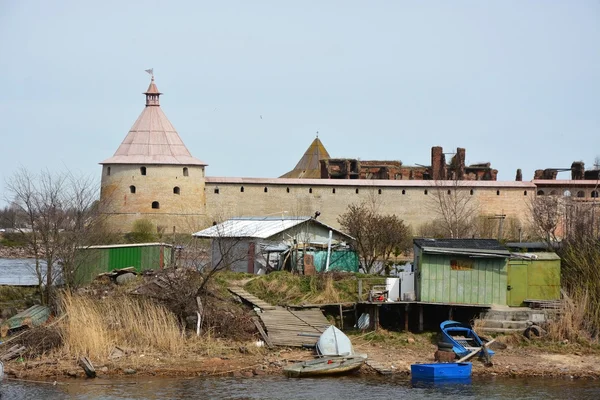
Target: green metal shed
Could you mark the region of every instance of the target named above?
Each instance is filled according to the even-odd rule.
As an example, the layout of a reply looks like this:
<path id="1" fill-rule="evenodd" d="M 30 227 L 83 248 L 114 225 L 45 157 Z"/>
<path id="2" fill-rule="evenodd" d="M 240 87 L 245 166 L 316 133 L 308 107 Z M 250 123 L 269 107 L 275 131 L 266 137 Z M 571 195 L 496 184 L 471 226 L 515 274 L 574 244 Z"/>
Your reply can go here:
<path id="1" fill-rule="evenodd" d="M 417 301 L 452 304 L 489 305 L 495 304 L 502 305 L 507 305 L 507 261 L 510 254 L 498 241 L 490 239 L 414 239 L 414 262 L 417 279 Z"/>
<path id="2" fill-rule="evenodd" d="M 507 296 L 509 306 L 520 306 L 524 305 L 524 300 L 560 300 L 560 282 L 561 260 L 559 256 L 553 252 L 536 252 L 534 253 L 512 253 L 511 257 L 508 263 Z"/>
<path id="3" fill-rule="evenodd" d="M 171 264 L 172 250 L 172 245 L 163 243 L 139 243 L 135 244 L 107 245 L 83 247 L 77 249 L 75 279 L 78 284 L 83 284 L 91 282 L 99 274 L 117 269 L 132 267 L 139 272 L 150 269 L 160 269 Z"/>

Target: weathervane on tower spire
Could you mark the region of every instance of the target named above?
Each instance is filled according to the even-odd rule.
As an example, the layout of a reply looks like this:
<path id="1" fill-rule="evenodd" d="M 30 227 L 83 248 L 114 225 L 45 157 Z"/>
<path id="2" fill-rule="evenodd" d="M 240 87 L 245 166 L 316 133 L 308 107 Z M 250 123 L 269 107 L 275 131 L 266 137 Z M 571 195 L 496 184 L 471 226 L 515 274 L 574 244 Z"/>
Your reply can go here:
<path id="1" fill-rule="evenodd" d="M 153 72 L 153 68 L 149 68 L 151 69 L 146 69 L 145 72 L 146 72 L 152 76 L 152 80 L 154 77 Z"/>
<path id="2" fill-rule="evenodd" d="M 144 71 L 151 75 L 151 81 L 149 86 L 146 92 L 143 93 L 146 95 L 146 106 L 159 106 L 159 97 L 162 93 L 159 92 L 155 83 L 154 82 L 153 68 Z"/>

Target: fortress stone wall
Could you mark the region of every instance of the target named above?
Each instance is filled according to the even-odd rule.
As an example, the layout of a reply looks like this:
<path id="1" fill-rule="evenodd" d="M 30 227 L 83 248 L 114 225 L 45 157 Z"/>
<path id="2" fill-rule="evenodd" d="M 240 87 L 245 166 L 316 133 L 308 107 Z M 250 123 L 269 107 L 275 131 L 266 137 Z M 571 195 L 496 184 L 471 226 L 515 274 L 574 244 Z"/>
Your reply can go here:
<path id="1" fill-rule="evenodd" d="M 114 230 L 122 232 L 130 232 L 134 221 L 141 219 L 151 220 L 158 228 L 166 233 L 171 233 L 174 226 L 177 232 L 191 232 L 205 221 L 204 178 L 204 166 L 156 165 L 131 165 L 127 164 L 119 165 L 112 164 L 103 166 L 101 185 L 101 195 L 103 212 L 107 218 L 107 224 Z M 145 176 L 141 171 L 145 167 Z"/>
<path id="2" fill-rule="evenodd" d="M 364 202 L 376 205 L 381 213 L 397 215 L 415 229 L 438 218 L 436 211 L 436 201 L 437 191 L 446 196 L 448 191 L 454 189 L 455 182 L 451 181 L 330 180 L 316 179 L 291 179 L 225 178 L 207 177 L 205 189 L 207 225 L 234 216 L 260 216 L 284 214 L 290 216 L 313 216 L 317 211 L 321 212 L 318 220 L 339 228 L 337 217 L 346 211 L 349 205 Z M 520 221 L 524 226 L 528 222 L 529 205 L 535 194 L 535 184 L 527 182 L 471 181 L 459 184 L 458 190 L 473 198 L 470 204 L 477 214 L 485 216 L 506 215 L 506 218 Z"/>

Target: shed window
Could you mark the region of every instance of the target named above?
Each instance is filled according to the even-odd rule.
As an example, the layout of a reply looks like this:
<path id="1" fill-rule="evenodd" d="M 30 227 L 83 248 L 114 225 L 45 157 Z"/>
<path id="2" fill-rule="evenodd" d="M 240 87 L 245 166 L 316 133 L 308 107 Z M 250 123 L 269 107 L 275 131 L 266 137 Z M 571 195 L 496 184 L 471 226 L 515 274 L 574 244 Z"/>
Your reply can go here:
<path id="1" fill-rule="evenodd" d="M 136 187 L 133 185 L 132 185 L 128 188 L 130 189 L 130 193 L 135 194 L 136 192 Z"/>
<path id="2" fill-rule="evenodd" d="M 180 195 L 180 188 L 176 186 L 176 187 L 173 188 L 173 193 L 177 195 Z"/>
<path id="3" fill-rule="evenodd" d="M 147 171 L 146 172 L 146 167 L 142 166 L 144 167 L 140 167 L 140 171 L 141 175 L 145 176 Z"/>
<path id="4" fill-rule="evenodd" d="M 183 170 L 183 176 L 189 176 L 189 172 L 187 167 L 184 167 Z"/>
<path id="5" fill-rule="evenodd" d="M 160 206 L 158 201 L 154 201 L 153 203 L 152 201 L 152 209 L 159 209 L 160 207 Z"/>

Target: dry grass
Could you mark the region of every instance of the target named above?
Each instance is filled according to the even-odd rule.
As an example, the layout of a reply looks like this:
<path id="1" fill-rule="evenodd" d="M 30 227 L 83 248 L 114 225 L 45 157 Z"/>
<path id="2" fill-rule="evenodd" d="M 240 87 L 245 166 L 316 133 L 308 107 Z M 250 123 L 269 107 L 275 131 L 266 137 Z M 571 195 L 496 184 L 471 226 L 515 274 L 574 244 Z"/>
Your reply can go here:
<path id="1" fill-rule="evenodd" d="M 106 359 L 115 346 L 131 348 L 137 351 L 156 351 L 167 352 L 173 355 L 180 354 L 183 348 L 182 334 L 175 316 L 162 306 L 148 300 L 142 300 L 124 296 L 112 297 L 101 300 L 83 296 L 66 293 L 62 296 L 62 307 L 68 316 L 61 326 L 63 337 L 63 346 L 65 351 L 74 356 L 80 356 L 84 355 L 92 358 L 102 360 Z"/>
<path id="2" fill-rule="evenodd" d="M 591 322 L 589 317 L 591 313 L 590 307 L 592 306 L 590 297 L 587 291 L 584 291 L 571 297 L 563 292 L 563 300 L 558 318 L 548 323 L 548 337 L 553 340 L 559 341 L 568 340 L 572 342 L 594 344 L 598 344 L 598 338 L 592 336 L 589 332 L 593 330 L 590 328 Z"/>
<path id="3" fill-rule="evenodd" d="M 335 273 L 328 273 L 311 276 L 299 275 L 281 271 L 255 278 L 244 286 L 248 291 L 269 303 L 281 305 L 310 303 L 321 304 L 355 301 L 357 294 L 357 279 L 353 274 Z"/>

